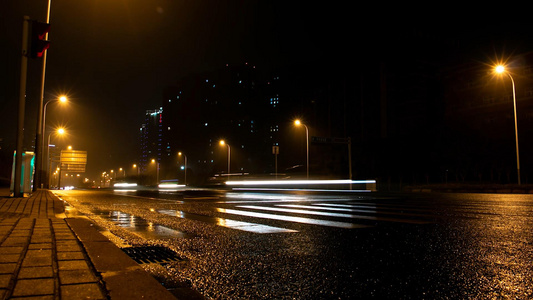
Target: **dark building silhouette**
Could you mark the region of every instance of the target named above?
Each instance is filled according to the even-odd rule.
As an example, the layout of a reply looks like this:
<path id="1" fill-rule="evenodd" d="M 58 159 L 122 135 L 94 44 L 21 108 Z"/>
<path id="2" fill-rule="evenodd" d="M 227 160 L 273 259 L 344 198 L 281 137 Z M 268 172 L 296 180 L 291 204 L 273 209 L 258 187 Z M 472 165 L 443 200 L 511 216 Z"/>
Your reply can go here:
<path id="1" fill-rule="evenodd" d="M 164 92 L 161 123 L 161 179 L 184 178 L 184 156 L 187 156 L 187 175 L 189 184 L 203 183 L 214 177 L 222 178 L 227 175 L 228 149 L 218 144 L 223 138 L 231 147 L 231 173 L 263 178 L 272 176 L 276 168 L 283 178 L 304 178 L 306 169 L 306 151 L 305 128 L 294 126 L 294 119 L 300 119 L 308 127 L 310 140 L 309 161 L 311 178 L 348 178 L 350 161 L 354 179 L 377 178 L 381 190 L 398 189 L 411 184 L 466 182 L 516 182 L 516 160 L 511 83 L 508 77 L 498 78 L 491 75 L 492 64 L 480 62 L 478 51 L 458 39 L 444 35 L 425 35 L 418 32 L 408 32 L 394 39 L 384 39 L 367 49 L 362 47 L 350 56 L 319 63 L 297 64 L 273 70 L 246 64 L 236 66 L 226 65 L 215 71 L 183 78 Z M 531 160 L 528 156 L 533 119 L 531 73 L 533 69 L 533 55 L 514 55 L 511 71 L 516 84 L 521 160 L 523 182 L 527 182 Z M 279 155 L 273 155 L 273 146 L 279 147 Z M 348 137 L 352 152 L 348 153 Z"/>
<path id="2" fill-rule="evenodd" d="M 140 174 L 147 178 L 145 184 L 154 184 L 157 176 L 157 164 L 161 162 L 163 154 L 163 146 L 162 142 L 163 128 L 163 112 L 161 108 L 156 110 L 147 110 L 145 114 L 145 122 L 141 125 L 139 133 L 140 137 L 140 153 L 138 166 Z"/>

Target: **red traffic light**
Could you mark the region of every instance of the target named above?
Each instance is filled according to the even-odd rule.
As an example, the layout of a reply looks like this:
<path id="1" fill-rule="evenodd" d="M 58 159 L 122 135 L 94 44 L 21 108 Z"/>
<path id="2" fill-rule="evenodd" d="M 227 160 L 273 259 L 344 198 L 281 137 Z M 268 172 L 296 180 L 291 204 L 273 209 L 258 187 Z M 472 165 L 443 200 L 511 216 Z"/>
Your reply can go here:
<path id="1" fill-rule="evenodd" d="M 50 30 L 50 24 L 36 21 L 31 21 L 32 23 L 31 29 L 30 50 L 30 58 L 38 58 L 42 57 L 44 52 L 49 48 L 49 41 L 45 40 L 46 35 Z"/>

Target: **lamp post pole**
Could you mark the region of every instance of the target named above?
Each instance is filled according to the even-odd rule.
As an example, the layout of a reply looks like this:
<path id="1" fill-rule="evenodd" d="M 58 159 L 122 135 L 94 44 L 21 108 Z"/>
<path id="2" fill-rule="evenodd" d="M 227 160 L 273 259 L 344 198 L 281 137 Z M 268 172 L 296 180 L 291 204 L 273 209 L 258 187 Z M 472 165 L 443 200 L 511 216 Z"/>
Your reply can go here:
<path id="1" fill-rule="evenodd" d="M 33 188 L 34 192 L 38 187 L 40 185 L 42 185 L 42 160 L 43 156 L 42 154 L 44 146 L 43 135 L 44 122 L 43 109 L 45 80 L 45 76 L 47 56 L 48 51 L 44 51 L 43 56 L 40 92 L 40 97 L 38 103 L 37 129 L 35 145 L 36 163 L 35 182 Z M 48 1 L 46 23 L 50 23 L 51 0 Z M 45 39 L 48 40 L 48 33 L 47 31 Z"/>
<path id="2" fill-rule="evenodd" d="M 181 152 L 178 153 L 179 156 L 183 155 L 184 157 L 184 184 L 187 185 L 187 156 Z"/>
<path id="3" fill-rule="evenodd" d="M 230 178 L 230 170 L 231 154 L 231 150 L 230 145 L 223 140 L 221 140 L 220 143 L 221 146 L 227 145 L 228 155 L 228 159 L 227 174 L 228 182 Z"/>
<path id="4" fill-rule="evenodd" d="M 516 94 L 515 83 L 513 78 L 510 73 L 505 71 L 505 67 L 500 65 L 495 68 L 495 71 L 500 74 L 505 72 L 511 80 L 513 93 L 513 105 L 514 115 L 515 137 L 516 153 L 517 169 L 518 185 L 521 185 L 520 167 L 519 152 L 518 132 L 517 127 L 517 117 L 516 98 Z"/>
<path id="5" fill-rule="evenodd" d="M 307 174 L 307 179 L 309 179 L 309 136 L 308 127 L 303 123 L 299 120 L 296 120 L 295 123 L 296 126 L 302 125 L 305 127 L 306 133 L 306 151 L 307 155 L 306 156 Z"/>
<path id="6" fill-rule="evenodd" d="M 512 77 L 508 72 L 507 74 L 511 80 L 512 83 L 513 95 L 514 116 L 515 134 L 516 153 L 517 167 L 518 185 L 521 185 L 520 167 L 519 152 L 518 134 L 517 127 L 517 117 L 516 98 L 515 83 Z"/>

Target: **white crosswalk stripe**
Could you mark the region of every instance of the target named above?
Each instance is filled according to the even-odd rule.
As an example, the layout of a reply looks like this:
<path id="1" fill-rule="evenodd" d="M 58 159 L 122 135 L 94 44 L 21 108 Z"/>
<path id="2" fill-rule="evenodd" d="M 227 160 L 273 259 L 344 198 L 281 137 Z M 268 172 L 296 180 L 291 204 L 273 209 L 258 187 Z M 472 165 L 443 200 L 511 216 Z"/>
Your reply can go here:
<path id="1" fill-rule="evenodd" d="M 256 222 L 260 223 L 262 219 L 281 221 L 292 223 L 298 223 L 349 229 L 371 227 L 381 223 L 428 224 L 433 222 L 434 216 L 426 210 L 408 205 L 389 205 L 374 203 L 349 203 L 353 200 L 347 199 L 345 204 L 343 199 L 337 199 L 335 204 L 329 199 L 325 202 L 323 200 L 314 203 L 304 202 L 306 204 L 286 204 L 288 201 L 270 201 L 249 203 L 249 201 L 233 201 L 227 204 L 234 206 L 231 208 L 217 208 L 217 212 L 229 215 L 258 219 Z"/>

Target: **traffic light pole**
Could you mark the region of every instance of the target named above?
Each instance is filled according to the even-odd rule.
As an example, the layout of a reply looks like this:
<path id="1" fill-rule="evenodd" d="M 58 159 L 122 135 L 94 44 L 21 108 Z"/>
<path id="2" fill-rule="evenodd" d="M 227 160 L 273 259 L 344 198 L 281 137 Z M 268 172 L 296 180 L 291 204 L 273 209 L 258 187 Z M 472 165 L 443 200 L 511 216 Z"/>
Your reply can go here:
<path id="1" fill-rule="evenodd" d="M 19 197 L 23 196 L 21 189 L 22 171 L 22 157 L 23 147 L 24 125 L 25 108 L 26 86 L 27 69 L 28 41 L 29 17 L 24 15 L 22 41 L 21 64 L 20 84 L 19 95 L 18 120 L 15 161 L 14 188 L 14 197 Z"/>
<path id="2" fill-rule="evenodd" d="M 34 192 L 40 185 L 42 188 L 43 182 L 43 176 L 44 172 L 43 168 L 44 152 L 44 142 L 43 135 L 45 130 L 43 122 L 43 106 L 44 98 L 45 76 L 47 57 L 47 51 L 44 51 L 43 56 L 41 79 L 40 96 L 39 101 L 37 125 L 36 132 L 35 152 L 36 156 L 36 169 L 34 181 L 33 190 Z M 51 0 L 48 1 L 46 24 L 50 24 L 50 18 Z M 45 36 L 45 40 L 48 40 L 48 31 Z"/>

